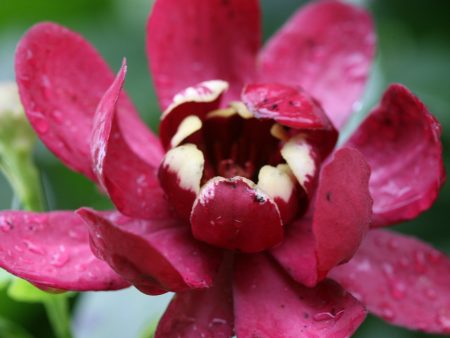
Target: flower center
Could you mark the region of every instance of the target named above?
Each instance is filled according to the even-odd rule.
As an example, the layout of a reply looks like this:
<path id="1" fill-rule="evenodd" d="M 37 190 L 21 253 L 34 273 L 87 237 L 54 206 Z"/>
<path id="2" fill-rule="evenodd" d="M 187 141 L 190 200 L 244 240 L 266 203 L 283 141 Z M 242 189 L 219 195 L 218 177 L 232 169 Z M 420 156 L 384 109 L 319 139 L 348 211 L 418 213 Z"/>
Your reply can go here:
<path id="1" fill-rule="evenodd" d="M 270 119 L 259 119 L 253 116 L 242 102 L 233 102 L 226 108 L 213 110 L 204 115 L 202 119 L 195 115 L 188 115 L 179 124 L 170 141 L 170 148 L 160 168 L 159 175 L 161 184 L 169 199 L 180 216 L 190 221 L 193 233 L 196 238 L 220 247 L 248 252 L 264 251 L 280 242 L 283 236 L 283 227 L 304 208 L 306 202 L 307 181 L 314 175 L 315 169 L 314 155 L 301 135 L 291 135 L 289 128 L 285 128 Z"/>

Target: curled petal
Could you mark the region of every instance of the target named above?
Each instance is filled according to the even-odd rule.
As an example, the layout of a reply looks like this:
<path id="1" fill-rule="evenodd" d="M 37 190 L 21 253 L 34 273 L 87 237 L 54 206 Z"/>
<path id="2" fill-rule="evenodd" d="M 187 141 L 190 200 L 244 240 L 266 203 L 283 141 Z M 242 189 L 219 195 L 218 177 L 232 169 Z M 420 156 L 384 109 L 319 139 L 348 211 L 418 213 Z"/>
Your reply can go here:
<path id="1" fill-rule="evenodd" d="M 440 252 L 426 244 L 414 238 L 384 230 L 374 230 L 369 232 L 360 249 L 350 262 L 336 268 L 330 273 L 330 277 L 336 280 L 366 305 L 369 311 L 392 323 L 412 329 L 441 334 L 450 333 L 450 259 Z"/>
<path id="2" fill-rule="evenodd" d="M 104 260 L 116 271 L 144 293 L 157 294 L 167 291 L 182 291 L 194 288 L 210 287 L 220 262 L 220 255 L 213 249 L 193 240 L 188 228 L 184 223 L 170 215 L 170 210 L 164 218 L 149 220 L 141 220 L 128 218 L 119 214 L 109 215 L 89 209 L 79 209 L 78 213 L 86 222 L 89 228 L 91 243 L 97 256 Z"/>
<path id="3" fill-rule="evenodd" d="M 296 283 L 268 258 L 260 253 L 259 255 L 241 256 L 237 259 L 234 276 L 233 292 L 234 296 L 235 326 L 236 335 L 240 338 L 267 337 L 306 337 L 310 338 L 321 337 L 349 337 L 363 321 L 366 315 L 363 305 L 333 281 L 327 280 L 313 288 L 308 288 Z"/>
<path id="4" fill-rule="evenodd" d="M 259 2 L 255 0 L 232 0 L 228 1 L 216 0 L 157 0 L 149 18 L 147 29 L 147 50 L 150 60 L 150 66 L 158 96 L 160 104 L 164 109 L 168 106 L 176 93 L 199 82 L 214 79 L 222 79 L 230 83 L 231 89 L 226 99 L 238 99 L 243 84 L 254 78 L 255 72 L 256 58 L 260 45 L 260 19 Z"/>
<path id="5" fill-rule="evenodd" d="M 368 186 L 370 170 L 362 155 L 356 150 L 349 148 L 342 148 L 334 154 L 334 158 L 322 168 L 312 213 L 312 220 L 305 219 L 292 225 L 288 230 L 282 245 L 273 250 L 273 255 L 287 270 L 296 280 L 308 286 L 314 286 L 318 281 L 322 280 L 333 267 L 350 259 L 356 251 L 368 229 L 371 218 L 372 201 L 369 192 Z M 305 258 L 300 260 L 300 256 Z"/>
<path id="6" fill-rule="evenodd" d="M 218 338 L 230 338 L 233 336 L 234 322 L 230 272 L 230 264 L 224 264 L 212 287 L 202 290 L 193 290 L 177 293 L 172 300 L 163 316 L 159 322 L 157 330 L 155 334 L 155 338 L 195 338 L 199 337 Z"/>
<path id="7" fill-rule="evenodd" d="M 157 171 L 162 154 L 159 144 L 150 145 L 153 151 L 150 156 L 144 158 L 145 153 L 136 152 L 129 144 L 124 136 L 124 130 L 119 126 L 117 114 L 117 104 L 125 77 L 126 67 L 125 62 L 113 83 L 101 100 L 96 112 L 91 139 L 91 152 L 94 172 L 100 183 L 106 191 L 116 206 L 122 213 L 133 217 L 144 218 L 154 218 L 165 210 L 167 203 L 157 177 Z M 133 132 L 129 128 L 126 132 Z"/>
<path id="8" fill-rule="evenodd" d="M 172 141 L 180 131 L 180 127 L 187 118 L 198 117 L 202 121 L 208 112 L 213 111 L 219 107 L 223 93 L 229 88 L 226 82 L 218 80 L 211 80 L 196 84 L 195 86 L 188 87 L 177 93 L 172 100 L 170 105 L 164 112 L 161 119 L 160 130 L 160 135 L 161 141 L 166 150 L 172 146 Z"/>
<path id="9" fill-rule="evenodd" d="M 16 77 L 19 88 L 21 100 L 28 118 L 44 144 L 70 168 L 85 175 L 95 181 L 96 177 L 92 170 L 89 143 L 95 110 L 101 98 L 114 79 L 114 75 L 97 51 L 79 35 L 61 26 L 51 23 L 40 23 L 30 29 L 21 40 L 17 48 L 15 64 Z M 118 112 L 120 123 L 129 132 L 126 137 L 132 146 L 140 150 L 143 156 L 150 156 L 154 151 L 146 149 L 148 144 L 156 144 L 156 138 L 139 119 L 135 109 L 126 95 L 122 94 L 118 104 Z"/>
<path id="10" fill-rule="evenodd" d="M 161 185 L 165 192 L 171 204 L 182 218 L 189 220 L 193 204 L 200 189 L 201 180 L 203 175 L 204 164 L 205 160 L 202 152 L 194 144 L 185 144 L 168 151 L 159 169 L 158 175 Z"/>
<path id="11" fill-rule="evenodd" d="M 241 97 L 249 110 L 256 118 L 272 119 L 280 124 L 302 132 L 318 147 L 323 158 L 327 156 L 334 147 L 337 140 L 338 134 L 336 130 L 319 104 L 305 92 L 294 87 L 278 84 L 250 84 L 245 87 Z"/>
<path id="12" fill-rule="evenodd" d="M 260 78 L 264 81 L 283 83 L 301 87 L 320 101 L 325 110 L 337 128 L 342 127 L 352 111 L 355 103 L 360 98 L 369 73 L 375 49 L 375 37 L 372 21 L 368 13 L 360 8 L 340 1 L 327 0 L 314 2 L 300 9 L 269 41 L 261 53 L 261 66 L 259 72 Z"/>
<path id="13" fill-rule="evenodd" d="M 117 290 L 130 285 L 118 275 L 104 262 L 95 257 L 89 247 L 89 235 L 84 223 L 79 216 L 72 212 L 66 211 L 43 213 L 5 211 L 0 213 L 0 267 L 19 277 L 27 280 L 43 289 L 53 289 L 81 291 Z"/>
<path id="14" fill-rule="evenodd" d="M 191 226 L 194 237 L 213 245 L 232 250 L 236 249 L 243 252 L 257 252 L 272 247 L 280 242 L 283 237 L 283 226 L 278 208 L 274 201 L 265 193 L 260 190 L 250 181 L 242 177 L 237 176 L 228 180 L 222 177 L 216 177 L 207 182 L 202 188 L 193 206 L 191 216 Z"/>
<path id="15" fill-rule="evenodd" d="M 415 218 L 422 212 L 428 209 L 435 201 L 439 191 L 445 180 L 445 173 L 442 156 L 441 131 L 441 126 L 434 116 L 430 114 L 424 104 L 406 88 L 398 84 L 393 84 L 386 91 L 379 106 L 373 110 L 348 142 L 348 145 L 356 148 L 364 154 L 372 170 L 370 182 L 370 189 L 374 202 L 373 210 L 374 214 L 372 227 L 380 227 Z"/>

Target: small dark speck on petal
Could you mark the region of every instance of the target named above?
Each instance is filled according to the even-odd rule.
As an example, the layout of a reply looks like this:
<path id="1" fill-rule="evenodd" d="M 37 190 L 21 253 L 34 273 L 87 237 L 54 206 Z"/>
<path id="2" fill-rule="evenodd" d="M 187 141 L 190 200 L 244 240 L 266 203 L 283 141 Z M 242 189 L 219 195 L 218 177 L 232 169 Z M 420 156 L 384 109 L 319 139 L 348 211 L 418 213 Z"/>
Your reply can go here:
<path id="1" fill-rule="evenodd" d="M 326 200 L 329 202 L 331 202 L 331 198 L 332 196 L 331 192 L 327 192 L 326 195 Z"/>

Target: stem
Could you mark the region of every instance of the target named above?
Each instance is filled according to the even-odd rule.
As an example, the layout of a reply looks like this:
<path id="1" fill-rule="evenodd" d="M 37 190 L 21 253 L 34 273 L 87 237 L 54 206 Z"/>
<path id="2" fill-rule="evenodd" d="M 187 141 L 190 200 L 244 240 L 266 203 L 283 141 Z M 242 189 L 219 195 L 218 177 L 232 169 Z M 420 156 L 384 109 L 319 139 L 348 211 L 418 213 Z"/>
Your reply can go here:
<path id="1" fill-rule="evenodd" d="M 4 156 L 3 161 L 0 162 L 1 168 L 11 184 L 15 193 L 19 198 L 25 210 L 34 211 L 44 211 L 44 201 L 41 184 L 38 172 L 29 155 L 21 152 L 9 151 L 4 151 L 6 156 Z"/>
<path id="2" fill-rule="evenodd" d="M 48 317 L 55 334 L 59 338 L 72 338 L 70 323 L 68 301 L 67 297 L 64 295 L 50 295 L 43 302 L 47 312 Z"/>

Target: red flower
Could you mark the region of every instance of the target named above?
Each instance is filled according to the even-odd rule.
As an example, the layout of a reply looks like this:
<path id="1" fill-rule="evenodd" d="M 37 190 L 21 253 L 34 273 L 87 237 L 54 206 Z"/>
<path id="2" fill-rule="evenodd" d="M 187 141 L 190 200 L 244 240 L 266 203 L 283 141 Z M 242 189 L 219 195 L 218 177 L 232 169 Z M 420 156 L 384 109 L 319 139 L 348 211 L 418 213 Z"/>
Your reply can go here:
<path id="1" fill-rule="evenodd" d="M 95 50 L 77 34 L 49 22 L 34 26 L 20 42 L 16 57 L 17 80 L 27 116 L 43 142 L 69 167 L 89 177 L 111 197 L 119 212 L 98 212 L 90 209 L 42 214 L 19 212 L 1 212 L 0 266 L 43 288 L 74 290 L 118 289 L 130 283 L 149 295 L 177 291 L 157 330 L 157 337 L 231 337 L 234 331 L 238 337 L 343 337 L 351 335 L 365 317 L 365 308 L 395 324 L 435 333 L 450 332 L 450 259 L 417 240 L 385 230 L 367 230 L 412 219 L 432 205 L 445 178 L 439 124 L 422 103 L 402 85 L 390 85 L 379 104 L 349 140 L 333 154 L 338 129 L 344 124 L 362 91 L 374 52 L 374 35 L 370 16 L 361 9 L 336 1 L 319 1 L 303 8 L 260 50 L 259 4 L 257 0 L 157 0 L 149 20 L 147 44 L 151 68 L 161 106 L 165 109 L 160 126 L 160 141 L 144 126 L 122 88 L 126 71 L 124 64 L 116 78 Z"/>

